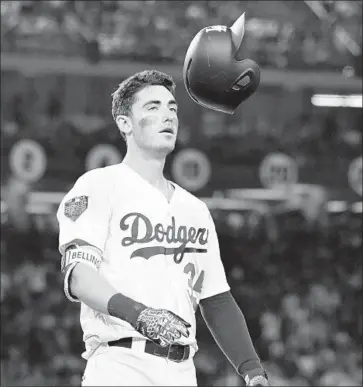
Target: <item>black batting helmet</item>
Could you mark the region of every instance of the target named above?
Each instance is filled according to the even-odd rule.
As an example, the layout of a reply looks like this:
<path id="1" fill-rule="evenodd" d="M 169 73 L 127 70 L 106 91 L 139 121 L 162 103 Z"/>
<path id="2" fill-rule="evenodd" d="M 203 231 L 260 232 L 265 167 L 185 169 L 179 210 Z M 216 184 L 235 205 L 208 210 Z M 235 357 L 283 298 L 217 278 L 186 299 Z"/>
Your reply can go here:
<path id="1" fill-rule="evenodd" d="M 255 92 L 260 82 L 260 71 L 257 63 L 249 59 L 244 59 L 241 47 L 244 34 L 245 13 L 231 27 L 221 26 L 210 26 L 199 31 L 190 44 L 184 61 L 183 76 L 185 86 L 191 98 L 196 102 L 204 107 L 230 114 L 233 114 L 238 106 Z"/>

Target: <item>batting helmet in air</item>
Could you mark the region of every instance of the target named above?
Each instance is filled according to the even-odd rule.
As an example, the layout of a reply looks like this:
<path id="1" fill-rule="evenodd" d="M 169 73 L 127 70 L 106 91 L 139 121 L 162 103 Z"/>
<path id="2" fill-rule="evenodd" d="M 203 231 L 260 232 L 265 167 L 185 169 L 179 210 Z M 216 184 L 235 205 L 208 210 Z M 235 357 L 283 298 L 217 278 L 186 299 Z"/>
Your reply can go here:
<path id="1" fill-rule="evenodd" d="M 201 106 L 226 113 L 233 114 L 238 106 L 255 92 L 260 82 L 260 72 L 258 64 L 250 59 L 243 59 L 242 43 L 244 34 L 245 13 L 230 27 L 217 25 L 203 28 L 193 39 L 188 48 L 184 62 L 183 73 L 184 84 L 191 98 Z"/>

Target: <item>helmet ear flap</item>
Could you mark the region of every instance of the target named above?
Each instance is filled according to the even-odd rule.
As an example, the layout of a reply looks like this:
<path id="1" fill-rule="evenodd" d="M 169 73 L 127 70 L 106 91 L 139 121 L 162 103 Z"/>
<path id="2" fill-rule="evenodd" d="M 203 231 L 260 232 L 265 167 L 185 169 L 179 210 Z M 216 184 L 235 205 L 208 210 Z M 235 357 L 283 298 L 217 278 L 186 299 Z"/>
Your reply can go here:
<path id="1" fill-rule="evenodd" d="M 245 31 L 245 13 L 243 13 L 235 22 L 230 28 L 232 40 L 237 50 L 238 51 L 241 46 Z"/>

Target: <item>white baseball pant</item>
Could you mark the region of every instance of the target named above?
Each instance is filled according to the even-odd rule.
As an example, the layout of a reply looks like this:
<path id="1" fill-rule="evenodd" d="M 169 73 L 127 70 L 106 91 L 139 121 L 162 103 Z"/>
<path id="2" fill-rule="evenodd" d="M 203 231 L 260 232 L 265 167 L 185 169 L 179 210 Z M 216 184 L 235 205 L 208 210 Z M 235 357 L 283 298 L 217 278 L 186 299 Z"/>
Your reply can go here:
<path id="1" fill-rule="evenodd" d="M 114 347 L 110 347 L 107 345 L 101 345 L 91 356 L 87 361 L 86 367 L 83 375 L 82 386 L 197 386 L 196 372 L 193 359 L 193 356 L 182 362 L 175 362 L 168 359 L 150 354 L 144 352 L 145 346 L 145 340 L 134 340 L 132 343 L 132 348 Z"/>

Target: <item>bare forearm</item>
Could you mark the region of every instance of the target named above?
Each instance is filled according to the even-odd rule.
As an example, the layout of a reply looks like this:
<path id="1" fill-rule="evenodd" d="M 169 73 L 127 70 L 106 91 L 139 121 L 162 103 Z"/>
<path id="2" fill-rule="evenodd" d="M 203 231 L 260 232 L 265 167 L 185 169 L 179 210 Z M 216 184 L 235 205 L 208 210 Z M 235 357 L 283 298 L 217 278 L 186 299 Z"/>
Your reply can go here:
<path id="1" fill-rule="evenodd" d="M 70 289 L 72 294 L 89 307 L 104 314 L 109 314 L 107 306 L 110 298 L 118 292 L 109 282 L 96 271 L 90 267 L 79 262 L 73 269 L 70 279 Z"/>
<path id="2" fill-rule="evenodd" d="M 131 299 L 121 294 L 103 277 L 96 271 L 86 265 L 79 263 L 73 269 L 70 280 L 70 289 L 72 294 L 89 307 L 99 312 L 123 319 L 133 325 L 134 325 L 138 315 L 146 306 Z"/>

